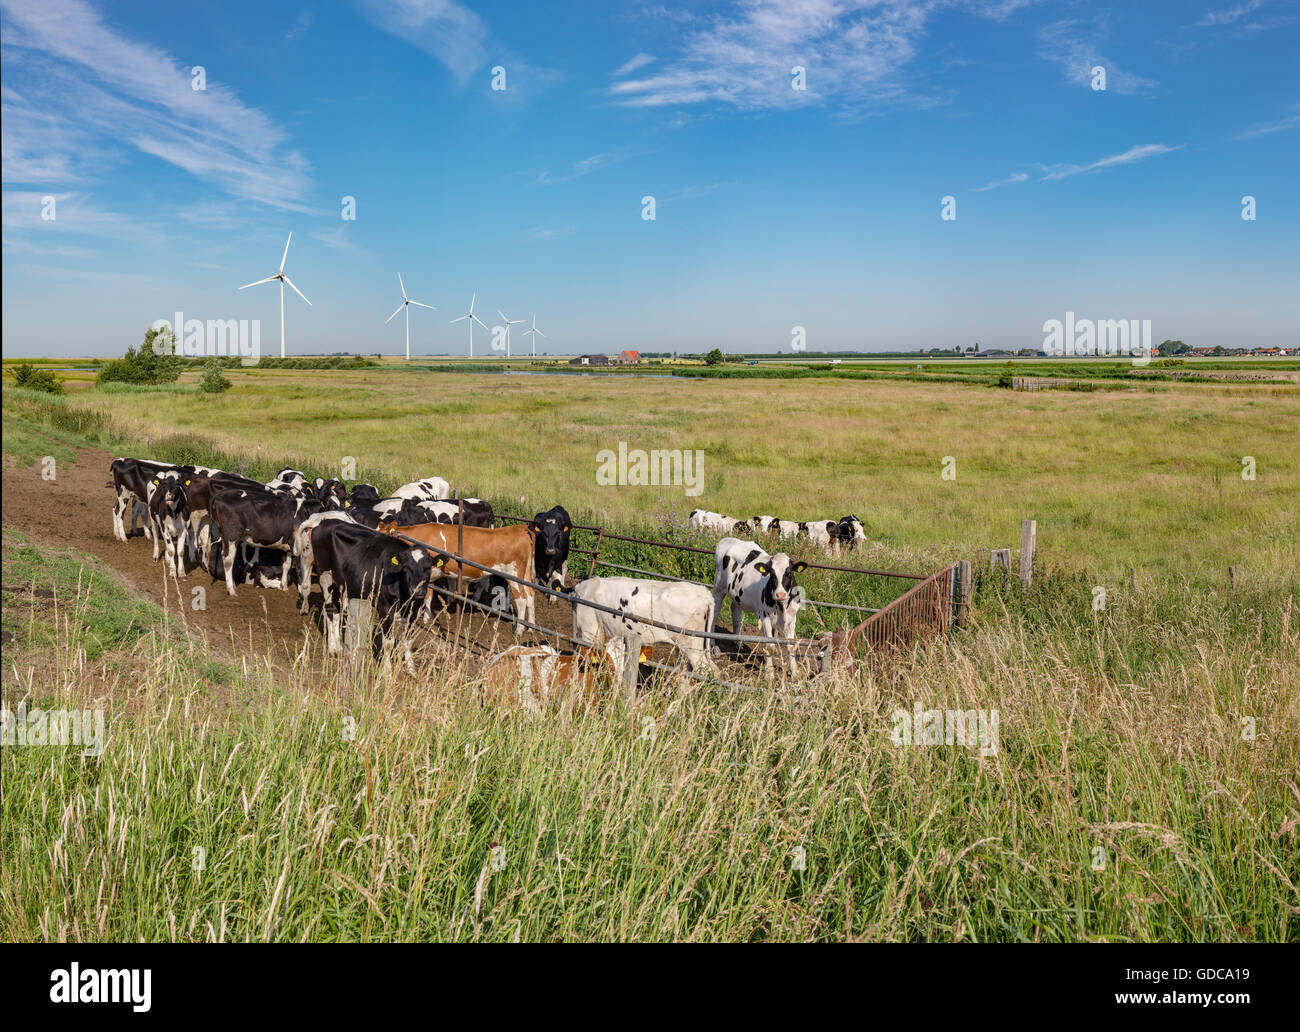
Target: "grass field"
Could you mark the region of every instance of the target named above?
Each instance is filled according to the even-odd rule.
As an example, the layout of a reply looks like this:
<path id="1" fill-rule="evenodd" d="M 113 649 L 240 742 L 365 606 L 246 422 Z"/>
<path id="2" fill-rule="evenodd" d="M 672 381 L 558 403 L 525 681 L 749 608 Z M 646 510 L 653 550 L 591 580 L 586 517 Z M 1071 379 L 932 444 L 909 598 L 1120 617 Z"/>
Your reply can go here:
<path id="1" fill-rule="evenodd" d="M 1121 392 L 1022 394 L 976 386 L 865 381 L 585 381 L 381 370 L 358 372 L 233 372 L 229 394 L 75 392 L 63 404 L 6 390 L 6 478 L 40 454 L 51 423 L 61 444 L 112 443 L 121 452 L 176 451 L 332 472 L 351 455 L 359 478 L 390 484 L 435 472 L 468 491 L 529 513 L 557 501 L 626 529 L 661 526 L 697 506 L 742 515 L 765 511 L 799 519 L 855 512 L 865 523 L 875 564 L 924 570 L 1015 542 L 1021 517 L 1037 518 L 1041 571 L 1030 591 L 979 566 L 972 626 L 890 668 L 825 679 L 791 696 L 658 684 L 631 706 L 610 702 L 594 712 L 539 720 L 483 704 L 473 669 L 450 651 L 412 677 L 369 663 L 349 668 L 309 650 L 289 672 L 249 655 L 234 668 L 204 662 L 202 650 L 162 614 L 124 609 L 131 592 L 108 573 L 6 534 L 4 582 L 50 592 L 5 595 L 6 703 L 104 707 L 110 742 L 98 759 L 70 750 L 4 748 L 0 935 L 16 939 L 113 939 L 1300 940 L 1300 523 L 1299 395 L 1289 387 L 1184 385 Z M 595 453 L 622 441 L 633 447 L 703 449 L 707 487 L 698 499 L 665 488 L 599 487 Z M 999 712 L 998 750 L 894 746 L 895 712 L 916 706 Z M 1256 480 L 1242 480 L 1242 457 L 1255 458 Z M 957 479 L 941 478 L 943 457 L 955 458 Z"/>

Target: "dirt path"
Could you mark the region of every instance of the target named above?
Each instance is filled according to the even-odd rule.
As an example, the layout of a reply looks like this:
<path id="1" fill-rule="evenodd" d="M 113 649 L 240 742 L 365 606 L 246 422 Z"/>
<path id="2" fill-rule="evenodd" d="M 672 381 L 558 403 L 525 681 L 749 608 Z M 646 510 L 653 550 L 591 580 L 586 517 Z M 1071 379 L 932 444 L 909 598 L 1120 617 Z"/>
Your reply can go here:
<path id="1" fill-rule="evenodd" d="M 313 594 L 313 614 L 305 617 L 297 612 L 297 592 L 240 586 L 234 598 L 227 595 L 223 582 L 215 581 L 203 570 L 195 569 L 177 586 L 165 575 L 163 563 L 152 559 L 152 542 L 140 536 L 121 543 L 112 536 L 113 493 L 108 468 L 114 456 L 99 449 L 78 449 L 75 464 L 60 464 L 55 481 L 42 480 L 40 465 L 9 468 L 3 475 L 3 526 L 23 532 L 37 544 L 94 555 L 116 571 L 126 584 L 142 597 L 183 618 L 195 636 L 206 637 L 213 652 L 224 655 L 268 655 L 278 666 L 288 666 L 308 639 L 319 639 L 318 591 Z M 516 641 L 505 623 L 485 616 L 466 617 L 462 631 L 470 636 L 471 652 L 480 655 Z M 567 601 L 549 605 L 539 594 L 536 605 L 537 623 L 571 633 L 571 608 Z M 205 609 L 192 609 L 193 589 L 204 588 Z M 440 630 L 455 622 L 445 613 L 436 621 Z M 544 641 L 540 634 L 524 634 L 519 641 Z"/>

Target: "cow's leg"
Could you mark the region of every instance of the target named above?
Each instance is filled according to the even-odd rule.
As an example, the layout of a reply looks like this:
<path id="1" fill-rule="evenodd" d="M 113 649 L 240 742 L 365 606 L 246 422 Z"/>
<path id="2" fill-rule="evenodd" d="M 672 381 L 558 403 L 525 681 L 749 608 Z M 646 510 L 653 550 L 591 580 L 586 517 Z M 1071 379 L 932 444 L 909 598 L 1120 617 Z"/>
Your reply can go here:
<path id="1" fill-rule="evenodd" d="M 716 620 L 720 621 L 721 613 L 721 607 L 724 596 L 722 585 L 719 583 L 715 583 L 713 598 L 712 612 Z M 710 650 L 715 653 L 721 653 L 721 643 L 716 639 L 710 639 Z M 714 622 L 710 620 L 710 624 L 707 629 L 713 632 L 716 628 Z"/>
<path id="2" fill-rule="evenodd" d="M 770 676 L 773 672 L 772 649 L 774 647 L 765 643 L 762 647 L 764 654 L 764 672 L 765 676 Z M 762 637 L 773 637 L 773 629 L 770 617 L 762 617 L 759 621 L 760 628 L 759 632 Z"/>
<path id="3" fill-rule="evenodd" d="M 282 565 L 282 571 L 280 581 L 280 590 L 287 590 L 289 586 L 289 575 L 292 563 L 293 555 L 291 550 L 287 549 L 284 552 L 284 559 Z"/>
<path id="4" fill-rule="evenodd" d="M 239 543 L 232 540 L 226 540 L 223 546 L 223 565 L 228 594 L 232 596 L 236 595 L 233 574 L 237 550 L 241 547 Z"/>
<path id="5" fill-rule="evenodd" d="M 299 553 L 299 612 L 303 614 L 307 613 L 309 609 L 309 597 L 311 589 L 311 583 L 313 560 L 313 554 L 309 541 L 306 547 Z"/>
<path id="6" fill-rule="evenodd" d="M 524 627 L 517 621 L 529 618 L 529 605 L 530 599 L 525 596 L 526 589 L 512 581 L 508 582 L 514 610 L 515 620 L 513 624 L 514 637 L 519 637 Z"/>
<path id="7" fill-rule="evenodd" d="M 124 520 L 127 504 L 128 495 L 123 490 L 119 488 L 116 495 L 113 514 L 113 527 L 114 537 L 121 541 L 126 541 L 127 537 Z"/>
<path id="8" fill-rule="evenodd" d="M 156 562 L 160 558 L 162 531 L 161 522 L 155 517 L 151 510 L 150 515 L 150 521 L 153 531 L 152 537 L 153 547 L 153 558 Z"/>
<path id="9" fill-rule="evenodd" d="M 326 632 L 328 654 L 337 655 L 342 651 L 342 606 L 347 603 L 341 597 L 342 593 L 332 582 L 327 586 L 322 576 L 323 605 L 322 609 Z"/>

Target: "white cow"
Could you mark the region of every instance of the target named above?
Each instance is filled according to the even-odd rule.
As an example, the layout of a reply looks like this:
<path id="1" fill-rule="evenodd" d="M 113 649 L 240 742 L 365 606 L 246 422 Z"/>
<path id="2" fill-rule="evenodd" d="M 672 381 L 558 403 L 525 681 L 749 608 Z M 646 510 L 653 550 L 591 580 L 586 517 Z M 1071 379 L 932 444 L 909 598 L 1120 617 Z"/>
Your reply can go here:
<path id="1" fill-rule="evenodd" d="M 653 620 L 687 630 L 712 631 L 715 611 L 713 599 L 707 588 L 697 584 L 622 577 L 592 577 L 574 586 L 574 637 L 600 646 L 606 639 L 624 638 L 630 647 L 648 648 L 657 643 L 673 644 L 681 652 L 690 670 L 714 667 L 706 639 L 676 633 L 641 622 L 633 617 Z M 615 615 L 581 605 L 584 600 L 631 614 L 627 616 Z"/>
<path id="2" fill-rule="evenodd" d="M 730 596 L 733 633 L 740 634 L 744 611 L 753 613 L 758 617 L 761 636 L 795 640 L 797 613 L 802 601 L 802 593 L 794 576 L 806 568 L 805 562 L 793 562 L 786 553 L 768 554 L 755 543 L 734 538 L 725 538 L 718 542 L 715 552 L 715 582 L 713 590 L 713 606 L 719 620 L 724 599 Z M 784 644 L 781 648 L 791 675 L 795 673 L 795 658 L 789 646 Z M 772 662 L 769 654 L 765 659 L 765 668 L 771 670 Z"/>
<path id="3" fill-rule="evenodd" d="M 750 533 L 750 523 L 718 513 L 695 509 L 688 515 L 688 525 L 693 529 L 704 532 L 728 535 L 738 533 Z"/>

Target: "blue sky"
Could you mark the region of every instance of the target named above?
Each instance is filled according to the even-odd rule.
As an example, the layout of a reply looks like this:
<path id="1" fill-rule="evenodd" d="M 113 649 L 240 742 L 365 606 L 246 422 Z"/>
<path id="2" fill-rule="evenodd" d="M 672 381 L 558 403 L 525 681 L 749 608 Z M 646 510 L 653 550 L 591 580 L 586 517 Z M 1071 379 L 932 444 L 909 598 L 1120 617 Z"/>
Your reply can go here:
<path id="1" fill-rule="evenodd" d="M 402 351 L 398 271 L 413 298 L 439 307 L 412 310 L 412 352 L 464 354 L 469 296 L 487 324 L 535 316 L 551 354 L 612 349 L 789 351 L 793 326 L 805 326 L 809 350 L 1040 346 L 1048 318 L 1151 319 L 1155 340 L 1254 346 L 1300 343 L 1300 1 L 1192 0 L 1135 4 L 1020 0 L 795 0 L 702 4 L 485 2 L 149 4 L 95 0 L 0 0 L 3 71 L 3 339 L 5 355 L 119 354 L 157 318 L 262 319 L 264 352 L 279 348 L 276 287 L 235 288 L 275 272 L 289 230 L 295 233 L 286 271 L 314 305 L 286 299 L 289 353 Z M 1257 220 L 1241 219 L 1244 195 L 1255 197 Z M 341 219 L 343 196 L 356 198 L 356 220 Z M 943 197 L 955 198 L 957 219 L 940 219 Z M 642 197 L 656 198 L 656 220 L 642 219 Z M 805 67 L 805 90 L 792 89 L 794 65 Z M 1106 90 L 1093 89 L 1093 67 L 1106 69 Z M 193 90 L 193 67 L 203 66 L 207 89 Z M 505 68 L 505 91 L 491 89 L 495 67 Z M 55 197 L 55 219 L 42 219 L 44 198 Z"/>

